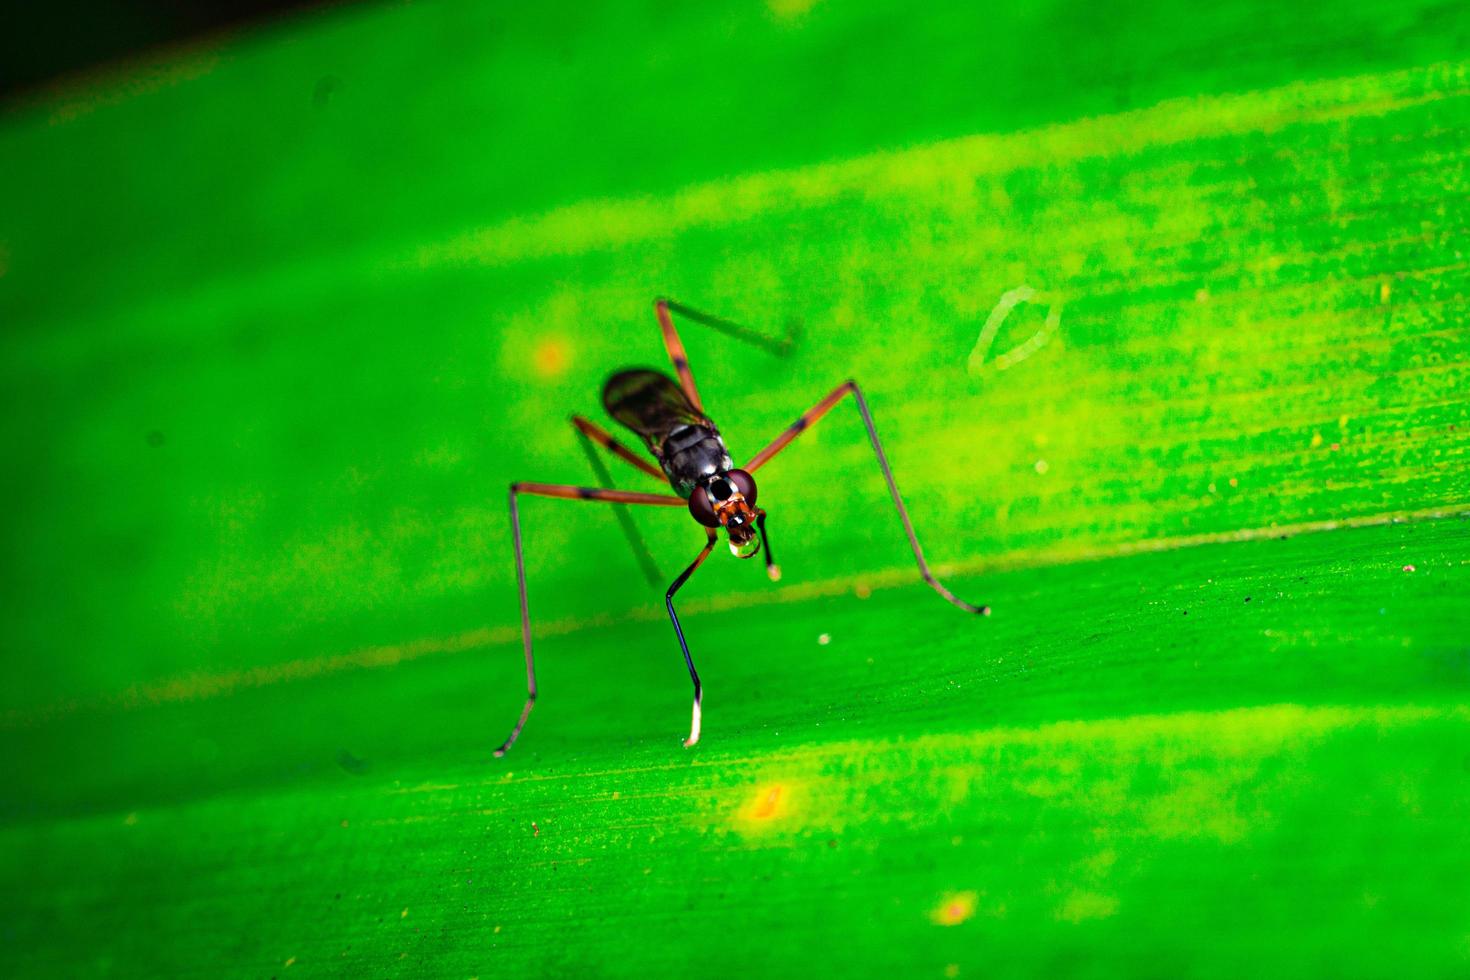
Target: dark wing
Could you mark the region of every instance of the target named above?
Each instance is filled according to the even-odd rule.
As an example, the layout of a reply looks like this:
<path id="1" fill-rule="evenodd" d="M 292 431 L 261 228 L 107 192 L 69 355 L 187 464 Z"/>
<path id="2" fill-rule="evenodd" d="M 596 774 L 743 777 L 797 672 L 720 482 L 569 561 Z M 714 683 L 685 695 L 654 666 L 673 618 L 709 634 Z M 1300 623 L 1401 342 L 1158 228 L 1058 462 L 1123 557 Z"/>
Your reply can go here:
<path id="1" fill-rule="evenodd" d="M 609 378 L 604 387 L 602 396 L 604 406 L 609 415 L 641 438 L 650 452 L 657 456 L 671 432 L 691 425 L 713 428 L 712 422 L 691 404 L 676 381 L 663 373 L 648 368 L 621 371 Z"/>

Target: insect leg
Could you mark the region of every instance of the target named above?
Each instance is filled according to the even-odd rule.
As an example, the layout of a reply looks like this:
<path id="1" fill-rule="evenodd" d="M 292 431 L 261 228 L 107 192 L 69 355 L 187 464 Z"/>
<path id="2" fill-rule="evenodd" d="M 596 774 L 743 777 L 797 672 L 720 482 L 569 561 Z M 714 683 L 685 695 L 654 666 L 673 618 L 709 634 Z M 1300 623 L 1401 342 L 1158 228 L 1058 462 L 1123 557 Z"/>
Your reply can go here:
<path id="1" fill-rule="evenodd" d="M 583 437 L 602 446 L 614 455 L 657 480 L 663 485 L 667 485 L 667 478 L 660 468 L 620 443 L 601 427 L 581 416 L 573 415 L 570 420 Z"/>
<path id="2" fill-rule="evenodd" d="M 717 534 L 709 529 L 707 544 L 689 566 L 675 580 L 666 591 L 666 606 L 693 684 L 694 691 L 690 734 L 684 742 L 685 747 L 692 747 L 699 741 L 701 729 L 702 686 L 674 606 L 674 595 L 709 555 L 717 540 Z"/>
<path id="3" fill-rule="evenodd" d="M 778 356 L 786 355 L 795 343 L 796 333 L 794 326 L 783 339 L 774 339 L 743 325 L 699 311 L 670 299 L 660 298 L 655 302 L 655 310 L 666 347 L 684 392 L 697 411 L 704 412 L 689 365 L 687 354 L 670 315 L 675 314 L 766 350 Z"/>
<path id="4" fill-rule="evenodd" d="M 925 581 L 949 602 L 966 611 L 982 615 L 990 615 L 989 606 L 975 606 L 957 597 L 934 576 L 928 566 L 905 506 L 903 502 L 865 400 L 856 382 L 849 380 L 838 387 L 800 417 L 779 436 L 752 458 L 745 469 L 752 474 L 819 420 L 843 398 L 850 394 L 857 405 L 881 470 L 887 483 L 892 501 L 899 515 L 921 574 Z"/>
<path id="5" fill-rule="evenodd" d="M 761 348 L 776 356 L 784 356 L 789 353 L 796 342 L 799 332 L 797 321 L 788 322 L 787 335 L 781 338 L 774 338 L 742 324 L 700 311 L 671 299 L 658 300 L 669 312 L 708 327 L 726 335 Z"/>
<path id="6" fill-rule="evenodd" d="M 656 469 L 640 460 L 597 425 L 579 416 L 572 416 L 572 423 L 576 428 L 579 442 L 603 488 L 613 489 L 612 477 L 593 444 L 595 442 L 607 448 L 620 458 L 624 459 L 644 470 L 659 473 Z M 613 504 L 615 516 L 646 578 L 652 586 L 658 584 L 660 576 L 656 563 L 642 535 L 625 504 Z"/>
<path id="7" fill-rule="evenodd" d="M 671 506 L 686 506 L 685 501 L 677 496 L 640 493 L 626 491 L 534 483 L 512 483 L 509 489 L 509 511 L 512 530 L 527 679 L 528 696 L 519 718 L 506 739 L 495 751 L 495 757 L 504 756 L 517 739 L 533 708 L 537 697 L 537 688 L 524 566 L 522 537 L 519 519 L 518 495 L 523 494 L 569 499 L 595 500 L 614 503 Z"/>
<path id="8" fill-rule="evenodd" d="M 757 526 L 761 539 L 768 576 L 772 582 L 779 581 L 781 577 L 780 566 L 775 562 L 766 527 L 766 510 L 757 509 Z"/>

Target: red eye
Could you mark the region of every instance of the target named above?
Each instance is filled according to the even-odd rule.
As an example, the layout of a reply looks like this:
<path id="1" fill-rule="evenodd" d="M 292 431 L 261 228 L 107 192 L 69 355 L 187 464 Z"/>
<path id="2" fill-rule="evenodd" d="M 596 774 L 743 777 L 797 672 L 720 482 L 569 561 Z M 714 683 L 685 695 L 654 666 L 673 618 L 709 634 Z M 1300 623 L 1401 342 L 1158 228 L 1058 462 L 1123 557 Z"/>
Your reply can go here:
<path id="1" fill-rule="evenodd" d="M 696 521 L 705 526 L 711 528 L 720 526 L 720 521 L 716 515 L 704 488 L 696 487 L 691 494 L 688 504 L 689 511 Z"/>
<path id="2" fill-rule="evenodd" d="M 732 469 L 725 475 L 733 483 L 745 499 L 746 503 L 752 506 L 756 503 L 757 487 L 753 477 L 750 473 L 740 469 Z"/>

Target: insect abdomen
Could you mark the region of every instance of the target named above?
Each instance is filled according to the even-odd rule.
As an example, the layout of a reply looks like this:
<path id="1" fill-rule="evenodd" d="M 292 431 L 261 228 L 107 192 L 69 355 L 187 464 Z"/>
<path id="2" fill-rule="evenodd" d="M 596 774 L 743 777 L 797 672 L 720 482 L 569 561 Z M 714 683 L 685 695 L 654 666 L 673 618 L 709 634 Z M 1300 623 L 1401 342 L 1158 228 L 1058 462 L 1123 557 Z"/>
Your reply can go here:
<path id="1" fill-rule="evenodd" d="M 683 426 L 710 423 L 707 419 L 691 405 L 675 381 L 662 373 L 648 369 L 630 369 L 613 374 L 605 383 L 602 395 L 603 404 L 609 415 L 642 438 L 650 451 L 657 453 L 671 432 Z"/>

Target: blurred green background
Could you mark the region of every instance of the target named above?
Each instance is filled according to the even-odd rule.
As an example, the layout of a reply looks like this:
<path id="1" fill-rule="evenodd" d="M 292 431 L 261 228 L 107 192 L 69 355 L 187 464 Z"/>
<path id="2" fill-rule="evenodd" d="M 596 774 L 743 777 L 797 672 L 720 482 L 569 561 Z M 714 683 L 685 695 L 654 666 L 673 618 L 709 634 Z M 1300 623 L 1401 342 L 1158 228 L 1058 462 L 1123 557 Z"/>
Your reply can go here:
<path id="1" fill-rule="evenodd" d="M 1470 968 L 1467 712 L 1467 264 L 1470 17 L 1459 3 L 1020 5 L 1006 10 L 775 0 L 769 3 L 335 7 L 174 50 L 13 103 L 0 121 L 0 307 L 9 541 L 0 593 L 0 862 L 6 939 L 21 974 L 637 975 L 725 967 L 767 973 L 1231 975 L 1266 958 L 1282 973 L 1457 975 Z M 683 752 L 688 686 L 658 600 L 602 507 L 544 500 L 523 508 L 545 698 L 510 759 L 488 759 L 520 705 L 522 676 L 504 492 L 510 480 L 591 481 L 566 416 L 596 412 L 601 378 L 625 364 L 663 364 L 650 304 L 660 294 L 762 326 L 800 322 L 802 342 L 784 359 L 685 328 L 705 403 L 742 459 L 847 376 L 863 382 L 930 559 L 993 617 L 964 619 L 919 585 L 854 412 L 844 405 L 761 474 L 784 582 L 717 555 L 687 589 L 687 626 L 709 690 L 705 744 Z M 698 550 L 702 534 L 675 510 L 636 514 L 668 578 Z M 973 357 L 987 315 L 1021 285 L 1038 293 Z"/>

